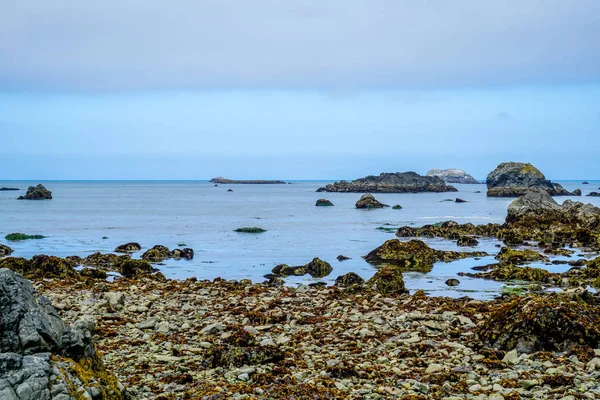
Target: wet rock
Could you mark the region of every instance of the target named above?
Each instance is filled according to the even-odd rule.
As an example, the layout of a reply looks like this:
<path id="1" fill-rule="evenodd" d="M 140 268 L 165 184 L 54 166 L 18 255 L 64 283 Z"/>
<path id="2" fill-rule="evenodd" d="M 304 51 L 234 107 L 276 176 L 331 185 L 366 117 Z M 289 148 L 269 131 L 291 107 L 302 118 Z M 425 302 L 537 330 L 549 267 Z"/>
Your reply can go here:
<path id="1" fill-rule="evenodd" d="M 194 250 L 190 248 L 184 248 L 182 249 L 174 249 L 171 253 L 171 257 L 175 259 L 179 259 L 183 258 L 184 259 L 189 260 L 193 259 L 194 255 Z"/>
<path id="2" fill-rule="evenodd" d="M 320 278 L 324 277 L 328 275 L 332 272 L 333 268 L 330 264 L 315 257 L 311 262 L 306 265 L 306 271 L 313 277 Z"/>
<path id="3" fill-rule="evenodd" d="M 152 265 L 147 261 L 143 260 L 129 259 L 123 259 L 118 265 L 118 269 L 121 274 L 122 275 L 127 278 L 131 278 L 143 275 L 151 274 L 153 271 Z"/>
<path id="4" fill-rule="evenodd" d="M 455 203 L 466 203 L 467 201 L 463 199 L 459 198 L 456 198 L 455 201 Z"/>
<path id="5" fill-rule="evenodd" d="M 75 278 L 79 275 L 74 268 L 76 264 L 68 260 L 53 256 L 41 255 L 36 255 L 30 260 L 19 258 L 8 257 L 0 260 L 0 268 L 7 268 L 20 274 L 29 279 L 60 278 Z"/>
<path id="6" fill-rule="evenodd" d="M 440 178 L 433 176 L 422 176 L 414 172 L 405 172 L 403 173 L 382 173 L 378 176 L 369 176 L 355 180 L 351 182 L 341 181 L 330 184 L 325 187 L 326 192 L 384 193 L 408 193 L 431 192 L 453 192 L 458 190 L 452 186 L 448 185 Z"/>
<path id="7" fill-rule="evenodd" d="M 36 186 L 30 186 L 27 191 L 26 195 L 18 197 L 19 200 L 39 200 L 52 199 L 52 192 L 46 189 L 41 183 Z"/>
<path id="8" fill-rule="evenodd" d="M 582 195 L 582 191 L 579 189 L 575 189 L 572 193 L 573 196 L 580 196 Z"/>
<path id="9" fill-rule="evenodd" d="M 138 251 L 142 249 L 142 246 L 138 243 L 134 242 L 131 242 L 117 246 L 115 250 L 114 251 L 118 253 L 130 253 Z"/>
<path id="10" fill-rule="evenodd" d="M 499 263 L 512 264 L 522 264 L 530 262 L 541 261 L 546 261 L 547 257 L 535 251 L 529 249 L 521 250 L 515 250 L 505 246 L 501 248 L 500 252 L 498 254 L 495 258 L 501 262 Z"/>
<path id="11" fill-rule="evenodd" d="M 349 272 L 349 273 L 339 276 L 335 281 L 335 285 L 341 287 L 348 287 L 354 285 L 361 285 L 366 281 L 357 274 L 353 272 Z"/>
<path id="12" fill-rule="evenodd" d="M 446 279 L 445 284 L 448 286 L 452 287 L 456 286 L 460 284 L 460 282 L 459 280 L 454 278 L 451 278 L 447 280 Z"/>
<path id="13" fill-rule="evenodd" d="M 388 207 L 388 205 L 383 204 L 376 200 L 373 195 L 372 195 L 368 193 L 362 195 L 360 199 L 356 202 L 355 207 L 361 209 L 366 209 L 381 208 Z"/>
<path id="14" fill-rule="evenodd" d="M 395 205 L 392 207 L 392 209 L 397 210 L 403 209 L 402 208 L 402 206 L 400 205 Z"/>
<path id="15" fill-rule="evenodd" d="M 322 198 L 317 200 L 315 206 L 333 206 L 333 203 L 326 199 Z"/>
<path id="16" fill-rule="evenodd" d="M 531 164 L 527 163 L 511 162 L 501 163 L 501 164 L 487 176 L 486 182 L 488 190 L 486 196 L 493 197 L 516 197 L 524 195 L 532 189 L 541 189 L 553 196 L 572 195 L 560 185 L 547 180 L 541 172 Z"/>
<path id="17" fill-rule="evenodd" d="M 16 191 L 20 190 L 19 188 L 3 187 L 2 188 L 1 186 L 0 191 Z"/>
<path id="18" fill-rule="evenodd" d="M 155 246 L 143 253 L 141 257 L 144 260 L 151 262 L 161 262 L 171 257 L 171 251 L 165 246 L 159 245 L 155 245 Z"/>
<path id="19" fill-rule="evenodd" d="M 306 274 L 307 270 L 306 266 L 290 266 L 286 264 L 279 264 L 272 269 L 272 273 L 277 276 L 287 277 L 288 276 L 302 276 Z"/>
<path id="20" fill-rule="evenodd" d="M 372 278 L 367 281 L 367 285 L 371 288 L 386 296 L 406 294 L 409 292 L 405 287 L 401 270 L 399 268 L 389 267 L 381 267 Z"/>
<path id="21" fill-rule="evenodd" d="M 472 237 L 468 236 L 462 236 L 458 238 L 457 242 L 457 246 L 466 246 L 471 247 L 476 246 L 479 244 L 478 240 Z"/>
<path id="22" fill-rule="evenodd" d="M 5 245 L 1 244 L 0 245 L 0 257 L 4 257 L 9 255 L 13 253 L 13 249 Z"/>
<path id="23" fill-rule="evenodd" d="M 469 184 L 478 184 L 479 182 L 469 174 L 462 170 L 458 169 L 443 169 L 445 170 L 437 169 L 432 169 L 427 172 L 426 176 L 434 176 L 440 178 L 448 183 Z"/>
<path id="24" fill-rule="evenodd" d="M 600 197 L 600 193 L 596 192 L 592 192 L 590 193 L 586 196 L 593 197 Z"/>
<path id="25" fill-rule="evenodd" d="M 342 255 L 338 255 L 337 258 L 337 260 L 341 262 L 342 261 L 344 261 L 350 259 L 352 258 Z"/>

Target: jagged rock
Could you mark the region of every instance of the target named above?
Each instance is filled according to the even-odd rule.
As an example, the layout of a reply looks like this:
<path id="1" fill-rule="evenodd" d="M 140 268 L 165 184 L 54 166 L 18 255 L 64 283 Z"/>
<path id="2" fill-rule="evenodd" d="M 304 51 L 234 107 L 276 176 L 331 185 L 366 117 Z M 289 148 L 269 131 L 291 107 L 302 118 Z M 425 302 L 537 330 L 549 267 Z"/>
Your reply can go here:
<path id="1" fill-rule="evenodd" d="M 368 193 L 362 195 L 360 199 L 356 202 L 355 207 L 361 209 L 366 209 L 381 208 L 388 207 L 388 205 L 383 204 L 376 200 L 373 195 L 372 195 Z"/>
<path id="2" fill-rule="evenodd" d="M 346 287 L 354 285 L 362 285 L 365 281 L 364 279 L 357 274 L 353 272 L 348 273 L 338 277 L 335 281 L 335 285 L 341 287 Z"/>
<path id="3" fill-rule="evenodd" d="M 458 190 L 452 186 L 447 185 L 442 179 L 435 177 L 422 176 L 414 172 L 405 172 L 403 173 L 382 173 L 378 176 L 369 176 L 355 180 L 351 182 L 341 181 L 330 184 L 325 187 L 325 191 L 330 192 L 382 193 L 408 193 L 431 192 L 453 192 Z"/>
<path id="4" fill-rule="evenodd" d="M 507 162 L 501 164 L 487 176 L 486 182 L 488 190 L 486 196 L 493 197 L 516 197 L 524 195 L 532 189 L 540 189 L 544 190 L 553 196 L 573 195 L 559 184 L 548 181 L 541 172 L 530 163 Z"/>
<path id="5" fill-rule="evenodd" d="M 171 251 L 165 246 L 159 245 L 155 245 L 155 246 L 143 253 L 141 257 L 143 259 L 152 262 L 161 262 L 171 257 Z"/>
<path id="6" fill-rule="evenodd" d="M 29 187 L 25 196 L 21 196 L 17 199 L 22 200 L 37 200 L 52 199 L 52 192 L 46 189 L 41 183 L 36 186 L 31 186 Z"/>
<path id="7" fill-rule="evenodd" d="M 306 270 L 312 277 L 321 278 L 326 276 L 330 274 L 333 270 L 332 266 L 328 263 L 319 259 L 320 258 L 314 258 L 311 262 L 306 265 Z"/>
<path id="8" fill-rule="evenodd" d="M 138 251 L 142 249 L 142 246 L 138 243 L 134 242 L 130 242 L 122 245 L 119 245 L 114 251 L 118 253 L 130 253 Z"/>
<path id="9" fill-rule="evenodd" d="M 468 236 L 462 236 L 458 238 L 457 242 L 457 246 L 468 246 L 472 247 L 473 246 L 477 246 L 479 242 L 475 238 Z"/>
<path id="10" fill-rule="evenodd" d="M 13 253 L 13 249 L 5 245 L 1 244 L 0 245 L 0 257 L 4 257 L 9 255 Z"/>
<path id="11" fill-rule="evenodd" d="M 469 184 L 478 184 L 479 182 L 469 174 L 462 170 L 458 169 L 443 169 L 445 170 L 437 169 L 432 169 L 427 172 L 426 176 L 433 176 L 438 177 L 448 183 Z"/>
<path id="12" fill-rule="evenodd" d="M 367 281 L 367 286 L 386 296 L 395 295 L 400 295 L 409 293 L 405 286 L 402 273 L 399 268 L 391 267 L 381 267 L 372 278 Z"/>
<path id="13" fill-rule="evenodd" d="M 315 206 L 334 206 L 332 202 L 326 199 L 325 199 L 322 198 L 317 200 Z"/>
<path id="14" fill-rule="evenodd" d="M 95 350 L 93 341 L 94 321 L 83 318 L 67 328 L 47 299 L 36 294 L 31 283 L 12 271 L 4 268 L 0 270 L 0 398 L 8 400 L 76 400 L 73 396 L 85 393 L 95 393 L 94 400 L 116 400 L 125 399 L 125 395 L 119 390 L 120 385 L 115 376 L 108 372 Z"/>

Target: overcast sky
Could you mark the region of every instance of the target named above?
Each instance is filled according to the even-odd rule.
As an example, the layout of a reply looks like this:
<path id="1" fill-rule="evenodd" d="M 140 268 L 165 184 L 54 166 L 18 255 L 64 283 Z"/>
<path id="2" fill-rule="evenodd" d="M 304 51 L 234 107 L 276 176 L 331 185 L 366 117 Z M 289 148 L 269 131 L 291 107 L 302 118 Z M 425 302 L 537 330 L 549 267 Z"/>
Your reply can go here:
<path id="1" fill-rule="evenodd" d="M 453 167 L 462 168 L 481 179 L 502 160 L 532 161 L 552 179 L 600 178 L 600 0 L 515 0 L 497 1 L 421 0 L 309 1 L 251 0 L 236 2 L 202 0 L 178 1 L 0 0 L 0 179 L 207 179 L 217 175 L 245 178 L 320 179 L 354 178 L 371 173 Z"/>

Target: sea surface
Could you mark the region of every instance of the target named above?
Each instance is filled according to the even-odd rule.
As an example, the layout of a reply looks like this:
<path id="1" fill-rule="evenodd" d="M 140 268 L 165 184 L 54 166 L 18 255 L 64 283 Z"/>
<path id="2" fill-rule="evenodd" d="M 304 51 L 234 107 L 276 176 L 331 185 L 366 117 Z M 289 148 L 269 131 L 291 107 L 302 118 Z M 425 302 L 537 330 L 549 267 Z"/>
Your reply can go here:
<path id="1" fill-rule="evenodd" d="M 286 284 L 293 285 L 321 281 L 331 284 L 337 276 L 351 271 L 369 279 L 376 271 L 376 267 L 365 262 L 362 257 L 388 239 L 395 238 L 394 231 L 377 229 L 381 227 L 420 226 L 448 220 L 478 224 L 503 222 L 511 199 L 487 198 L 485 185 L 456 185 L 458 193 L 376 194 L 377 199 L 390 206 L 400 204 L 403 209 L 358 210 L 353 206 L 361 195 L 357 193 L 315 193 L 316 189 L 332 181 L 293 181 L 285 185 L 215 185 L 206 181 L 41 181 L 53 194 L 52 201 L 17 201 L 17 197 L 24 194 L 28 186 L 41 182 L 17 181 L 0 181 L 0 187 L 18 187 L 21 191 L 0 191 L 0 242 L 13 248 L 15 257 L 31 257 L 40 253 L 64 257 L 70 255 L 86 256 L 94 252 L 112 252 L 117 245 L 132 241 L 138 242 L 146 249 L 160 243 L 172 249 L 182 244 L 195 250 L 194 260 L 168 260 L 158 267 L 168 278 L 229 279 L 250 279 L 257 283 L 278 264 L 303 265 L 317 257 L 329 262 L 334 268 L 332 275 L 322 279 L 313 279 L 308 276 L 286 278 Z M 493 254 L 480 260 L 468 259 L 447 263 L 437 263 L 430 273 L 408 272 L 404 274 L 406 285 L 409 290 L 423 289 L 433 295 L 459 297 L 492 298 L 501 292 L 506 283 L 459 277 L 461 284 L 452 289 L 443 282 L 461 272 L 469 272 L 471 267 L 491 263 L 498 250 L 495 239 L 482 239 L 476 249 Z M 600 181 L 589 181 L 590 185 L 582 185 L 580 181 L 559 181 L 567 190 L 582 189 L 584 196 L 592 191 L 599 191 Z M 452 240 L 424 240 L 435 249 L 469 251 L 473 248 L 458 248 Z M 45 235 L 45 239 L 8 242 L 3 236 L 15 232 Z M 259 226 L 268 231 L 260 234 L 234 233 L 235 228 Z M 572 199 L 600 206 L 600 197 L 573 197 Z M 326 198 L 334 203 L 334 207 L 314 207 L 318 198 Z M 566 270 L 569 266 L 540 266 L 557 273 Z M 341 263 L 335 258 L 341 254 L 352 258 Z M 457 197 L 464 199 L 467 203 L 444 202 Z M 560 203 L 570 197 L 557 197 Z M 140 257 L 143 251 L 132 256 Z"/>

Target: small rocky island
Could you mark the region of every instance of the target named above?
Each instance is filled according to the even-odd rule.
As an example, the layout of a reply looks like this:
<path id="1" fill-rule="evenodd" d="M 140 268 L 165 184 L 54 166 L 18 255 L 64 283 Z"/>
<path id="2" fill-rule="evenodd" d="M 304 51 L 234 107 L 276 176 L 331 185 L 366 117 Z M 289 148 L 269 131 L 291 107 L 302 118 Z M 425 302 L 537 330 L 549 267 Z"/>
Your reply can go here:
<path id="1" fill-rule="evenodd" d="M 474 177 L 462 170 L 458 169 L 443 169 L 445 170 L 437 169 L 432 169 L 427 172 L 426 176 L 431 177 L 438 177 L 448 183 L 467 184 L 480 184 Z"/>
<path id="2" fill-rule="evenodd" d="M 46 189 L 41 183 L 36 186 L 30 186 L 27 191 L 26 195 L 18 197 L 18 200 L 47 200 L 52 199 L 52 192 Z"/>
<path id="3" fill-rule="evenodd" d="M 9 187 L 2 187 L 1 186 L 0 191 L 17 191 L 21 189 Z"/>
<path id="4" fill-rule="evenodd" d="M 578 195 L 565 190 L 559 183 L 553 183 L 545 178 L 544 174 L 530 163 L 510 162 L 502 163 L 487 176 L 486 182 L 488 190 L 487 197 L 517 197 L 522 196 L 532 189 L 542 189 L 552 196 L 567 196 Z"/>
<path id="5" fill-rule="evenodd" d="M 433 176 L 422 176 L 414 172 L 381 173 L 379 176 L 369 176 L 355 180 L 350 182 L 344 181 L 335 182 L 317 190 L 317 191 L 336 192 L 373 193 L 409 193 L 432 192 L 454 192 L 458 190 L 455 187 L 448 185 L 440 178 Z"/>
<path id="6" fill-rule="evenodd" d="M 286 182 L 278 180 L 232 180 L 227 178 L 221 177 L 217 177 L 210 180 L 209 183 L 222 184 L 286 184 Z"/>

